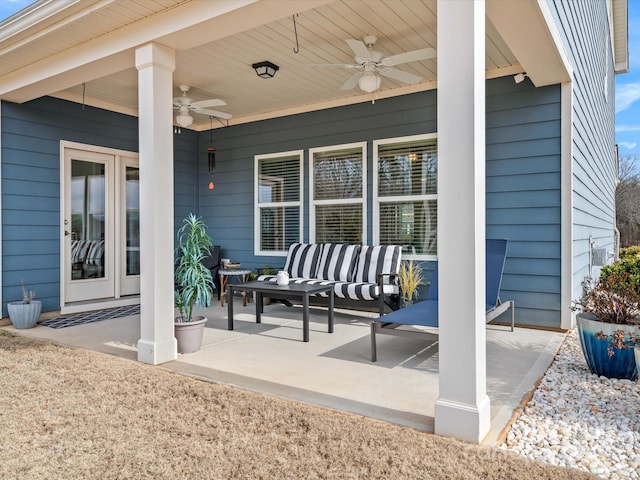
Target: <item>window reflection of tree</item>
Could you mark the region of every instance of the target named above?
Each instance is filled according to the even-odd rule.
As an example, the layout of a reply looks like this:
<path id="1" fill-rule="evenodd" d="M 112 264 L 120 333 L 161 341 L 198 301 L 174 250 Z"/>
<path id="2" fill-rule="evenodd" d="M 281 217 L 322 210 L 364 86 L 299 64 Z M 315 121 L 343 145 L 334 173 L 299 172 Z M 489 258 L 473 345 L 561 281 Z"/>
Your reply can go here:
<path id="1" fill-rule="evenodd" d="M 314 164 L 315 200 L 320 200 L 350 198 L 358 198 L 362 196 L 362 159 L 345 157 L 319 158 L 317 155 Z"/>
<path id="2" fill-rule="evenodd" d="M 380 211 L 380 243 L 397 243 L 403 245 L 408 253 L 433 255 L 437 254 L 437 201 L 429 199 L 411 201 L 410 196 L 437 196 L 437 156 L 435 142 L 408 144 L 392 144 L 381 146 L 379 150 L 378 171 L 378 197 L 395 197 L 394 201 L 385 202 L 381 198 Z M 398 197 L 410 197 L 402 200 Z"/>
<path id="3" fill-rule="evenodd" d="M 363 227 L 362 210 L 363 182 L 363 171 L 362 148 L 343 151 L 319 152 L 314 154 L 313 174 L 314 178 L 314 200 L 339 200 L 343 199 L 349 202 L 357 201 L 357 203 L 338 204 L 334 203 L 326 205 L 319 204 L 315 206 L 316 242 L 339 243 L 361 243 Z"/>

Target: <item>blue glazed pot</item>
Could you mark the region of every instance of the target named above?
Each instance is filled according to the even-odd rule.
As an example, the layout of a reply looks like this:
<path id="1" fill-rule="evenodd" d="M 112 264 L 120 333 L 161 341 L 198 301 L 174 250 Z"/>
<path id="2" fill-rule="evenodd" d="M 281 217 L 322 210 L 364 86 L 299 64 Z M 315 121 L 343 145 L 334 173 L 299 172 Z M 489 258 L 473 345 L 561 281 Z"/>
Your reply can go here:
<path id="1" fill-rule="evenodd" d="M 609 340 L 596 338 L 599 331 L 610 337 L 618 328 L 637 335 L 640 329 L 636 326 L 605 323 L 596 320 L 593 315 L 581 313 L 577 315 L 578 334 L 586 362 L 591 372 L 599 376 L 604 376 L 608 378 L 627 379 L 635 380 L 638 376 L 634 352 L 633 343 L 629 344 L 631 348 L 613 349 L 614 355 L 610 357 L 608 353 Z"/>

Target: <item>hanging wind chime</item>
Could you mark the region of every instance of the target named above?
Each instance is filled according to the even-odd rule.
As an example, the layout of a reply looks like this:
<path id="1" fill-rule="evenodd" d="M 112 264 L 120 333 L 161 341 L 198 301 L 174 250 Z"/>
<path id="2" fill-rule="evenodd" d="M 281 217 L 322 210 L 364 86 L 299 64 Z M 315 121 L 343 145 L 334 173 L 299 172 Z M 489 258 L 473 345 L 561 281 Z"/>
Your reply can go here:
<path id="1" fill-rule="evenodd" d="M 208 160 L 208 174 L 212 174 L 214 169 L 216 168 L 215 159 L 215 149 L 212 143 L 212 123 L 213 117 L 210 117 L 210 142 L 209 146 L 207 150 Z M 211 191 L 216 187 L 213 181 L 210 181 L 208 186 Z"/>

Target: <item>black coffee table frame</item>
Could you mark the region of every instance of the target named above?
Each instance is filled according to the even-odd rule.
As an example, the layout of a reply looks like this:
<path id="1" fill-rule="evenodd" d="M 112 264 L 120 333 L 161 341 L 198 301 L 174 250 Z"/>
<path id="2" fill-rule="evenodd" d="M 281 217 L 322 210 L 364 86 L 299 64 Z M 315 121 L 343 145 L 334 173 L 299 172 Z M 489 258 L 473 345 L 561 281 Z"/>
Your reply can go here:
<path id="1" fill-rule="evenodd" d="M 259 281 L 251 281 L 240 284 L 233 284 L 229 283 L 227 286 L 228 310 L 228 330 L 233 330 L 233 293 L 240 290 L 256 292 L 256 323 L 261 323 L 261 315 L 263 311 L 263 294 L 277 298 L 302 299 L 303 309 L 303 342 L 309 342 L 309 312 L 310 296 L 322 293 L 328 293 L 328 333 L 333 333 L 334 321 L 333 310 L 334 312 L 334 302 L 333 285 L 307 284 L 302 284 L 290 283 L 287 285 L 281 286 L 274 283 Z"/>

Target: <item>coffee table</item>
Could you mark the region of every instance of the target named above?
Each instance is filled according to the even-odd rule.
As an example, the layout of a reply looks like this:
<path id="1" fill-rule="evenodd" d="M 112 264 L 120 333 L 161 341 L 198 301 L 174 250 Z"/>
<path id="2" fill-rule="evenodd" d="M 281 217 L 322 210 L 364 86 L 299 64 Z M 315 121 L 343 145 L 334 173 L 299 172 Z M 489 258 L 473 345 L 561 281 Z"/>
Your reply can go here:
<path id="1" fill-rule="evenodd" d="M 322 293 L 328 293 L 328 333 L 333 333 L 334 321 L 333 315 L 334 303 L 333 285 L 305 284 L 290 283 L 283 286 L 268 282 L 260 281 L 251 281 L 237 285 L 229 283 L 227 286 L 228 296 L 228 330 L 233 330 L 233 292 L 243 290 L 256 292 L 256 323 L 261 323 L 261 315 L 263 311 L 263 294 L 267 294 L 277 298 L 297 298 L 302 299 L 303 309 L 303 342 L 309 342 L 309 310 L 310 296 Z"/>

